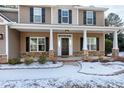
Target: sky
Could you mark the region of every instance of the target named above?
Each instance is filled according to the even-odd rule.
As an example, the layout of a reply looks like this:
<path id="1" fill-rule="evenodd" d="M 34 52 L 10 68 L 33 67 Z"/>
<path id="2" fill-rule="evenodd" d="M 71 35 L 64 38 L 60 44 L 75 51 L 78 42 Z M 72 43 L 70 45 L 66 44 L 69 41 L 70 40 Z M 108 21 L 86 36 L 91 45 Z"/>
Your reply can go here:
<path id="1" fill-rule="evenodd" d="M 105 16 L 106 16 L 110 13 L 112 12 L 118 14 L 120 17 L 120 19 L 121 17 L 124 22 L 124 5 L 102 5 L 103 7 L 110 8 L 105 12 Z"/>

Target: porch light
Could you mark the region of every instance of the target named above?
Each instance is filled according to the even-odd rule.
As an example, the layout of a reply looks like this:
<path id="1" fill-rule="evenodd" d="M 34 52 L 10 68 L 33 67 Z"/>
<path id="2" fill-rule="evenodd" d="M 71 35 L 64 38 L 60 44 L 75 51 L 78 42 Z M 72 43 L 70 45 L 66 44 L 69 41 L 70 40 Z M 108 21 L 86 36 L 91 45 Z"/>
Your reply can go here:
<path id="1" fill-rule="evenodd" d="M 4 33 L 0 33 L 0 40 L 3 40 L 4 36 Z"/>
<path id="2" fill-rule="evenodd" d="M 66 29 L 65 31 L 66 33 L 70 31 Z"/>

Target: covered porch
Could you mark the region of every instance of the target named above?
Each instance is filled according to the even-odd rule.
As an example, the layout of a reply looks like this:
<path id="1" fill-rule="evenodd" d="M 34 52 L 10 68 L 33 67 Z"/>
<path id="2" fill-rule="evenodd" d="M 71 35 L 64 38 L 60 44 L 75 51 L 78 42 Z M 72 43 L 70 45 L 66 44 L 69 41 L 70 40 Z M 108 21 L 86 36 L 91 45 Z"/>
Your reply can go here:
<path id="1" fill-rule="evenodd" d="M 28 55 L 32 55 L 36 56 L 38 54 L 40 55 L 44 53 L 48 56 L 49 60 L 56 60 L 58 56 L 59 57 L 68 56 L 72 57 L 75 56 L 82 58 L 81 59 L 87 58 L 89 56 L 104 56 L 105 52 L 105 34 L 108 33 L 114 33 L 113 47 L 112 52 L 113 57 L 118 56 L 119 49 L 118 48 L 117 31 L 121 28 L 115 27 L 109 27 L 91 26 L 83 26 L 65 25 L 47 25 L 29 24 L 11 24 L 13 25 L 9 25 L 10 29 L 16 29 L 20 34 L 20 41 L 22 38 L 24 39 L 26 37 L 48 37 L 50 42 L 46 43 L 47 49 L 44 49 L 46 50 L 41 52 L 37 51 L 33 52 L 29 50 L 27 53 L 26 49 L 26 45 L 23 45 L 24 42 L 22 41 L 20 42 L 20 46 L 23 46 L 21 47 L 20 48 L 20 56 L 22 56 L 22 54 Z M 97 39 L 93 42 L 95 42 L 98 44 L 94 47 L 91 43 L 91 47 L 89 45 L 88 41 L 89 42 L 91 40 L 87 39 L 90 37 L 94 37 Z M 23 47 L 25 49 L 25 51 L 23 50 L 22 52 Z M 95 48 L 92 50 L 91 48 L 92 47 Z M 22 36 L 26 35 L 23 37 Z M 98 37 L 98 42 L 97 40 Z M 64 48 L 66 49 L 63 49 Z"/>

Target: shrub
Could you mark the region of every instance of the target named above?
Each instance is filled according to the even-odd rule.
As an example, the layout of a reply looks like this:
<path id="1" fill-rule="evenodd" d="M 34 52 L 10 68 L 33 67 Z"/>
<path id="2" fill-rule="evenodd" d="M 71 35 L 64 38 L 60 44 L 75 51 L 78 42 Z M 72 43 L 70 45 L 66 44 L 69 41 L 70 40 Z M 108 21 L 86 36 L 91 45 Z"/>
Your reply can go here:
<path id="1" fill-rule="evenodd" d="M 112 52 L 112 41 L 108 39 L 105 39 L 105 52 L 106 56 L 107 54 Z"/>
<path id="2" fill-rule="evenodd" d="M 19 58 L 12 58 L 14 59 L 9 59 L 8 63 L 12 65 L 19 64 L 21 63 Z"/>
<path id="3" fill-rule="evenodd" d="M 38 60 L 39 63 L 41 64 L 45 64 L 46 62 L 46 56 L 40 56 Z"/>
<path id="4" fill-rule="evenodd" d="M 25 62 L 26 65 L 31 65 L 29 64 L 33 63 L 33 59 L 26 59 Z"/>

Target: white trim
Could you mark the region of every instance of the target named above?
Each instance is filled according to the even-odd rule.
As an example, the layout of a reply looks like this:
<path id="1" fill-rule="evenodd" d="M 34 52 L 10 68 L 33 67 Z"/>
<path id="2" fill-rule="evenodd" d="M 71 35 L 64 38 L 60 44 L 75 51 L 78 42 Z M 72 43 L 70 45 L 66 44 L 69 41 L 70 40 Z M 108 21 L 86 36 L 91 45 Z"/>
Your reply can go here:
<path id="1" fill-rule="evenodd" d="M 0 20 L 1 18 L 3 22 L 0 22 L 1 23 L 6 23 L 4 24 L 8 23 L 8 21 L 4 19 L 4 18 L 0 16 Z"/>
<path id="2" fill-rule="evenodd" d="M 17 12 L 18 12 L 18 9 L 16 8 L 12 8 L 0 7 L 0 10 L 4 11 Z"/>
<path id="3" fill-rule="evenodd" d="M 89 30 L 94 31 L 94 30 L 99 32 L 100 31 L 108 33 L 106 32 L 110 33 L 108 31 L 112 32 L 117 31 L 121 29 L 123 30 L 124 28 L 122 27 L 112 27 L 98 26 L 84 26 L 70 25 L 61 25 L 63 24 L 59 25 L 55 25 L 51 24 L 52 25 L 48 24 L 50 25 L 46 24 L 25 24 L 11 23 L 13 24 L 9 24 L 9 26 L 10 28 L 19 30 L 20 29 L 33 29 L 33 30 L 37 29 L 35 30 L 40 29 L 40 30 L 42 29 L 46 30 L 44 29 L 49 30 L 51 29 L 56 30 L 63 30 L 67 29 L 71 31 L 72 30 L 77 30 L 75 31 L 80 30 L 81 31 L 82 29 L 82 31 L 86 29 L 87 30 Z"/>
<path id="4" fill-rule="evenodd" d="M 79 11 L 77 7 L 77 26 L 79 23 Z"/>
<path id="5" fill-rule="evenodd" d="M 84 30 L 83 37 L 83 50 L 88 50 L 87 45 L 87 30 Z"/>
<path id="6" fill-rule="evenodd" d="M 7 60 L 8 62 L 9 56 L 9 39 L 8 28 L 8 24 L 6 24 L 5 27 L 6 33 L 5 38 L 6 36 L 6 50 Z"/>
<path id="7" fill-rule="evenodd" d="M 18 4 L 18 23 L 20 23 L 20 6 Z"/>
<path id="8" fill-rule="evenodd" d="M 62 44 L 61 46 L 62 40 L 60 39 L 65 38 L 69 38 L 69 56 L 72 56 L 73 54 L 73 35 L 71 34 L 59 34 L 57 35 L 58 39 L 58 56 L 62 56 Z M 70 37 L 64 37 L 64 35 L 70 35 Z M 58 36 L 61 35 L 61 37 Z"/>
<path id="9" fill-rule="evenodd" d="M 37 51 L 31 51 L 31 43 L 30 43 L 29 48 L 30 48 L 30 52 L 46 52 L 46 37 L 30 37 L 30 40 L 31 40 L 31 38 L 36 38 L 37 39 Z M 38 44 L 38 40 L 39 38 L 44 38 L 45 41 L 45 48 L 44 51 L 39 51 L 39 47 L 38 46 L 39 44 Z M 30 41 L 29 41 L 30 42 Z"/>
<path id="10" fill-rule="evenodd" d="M 53 7 L 51 7 L 51 24 L 53 24 Z"/>

